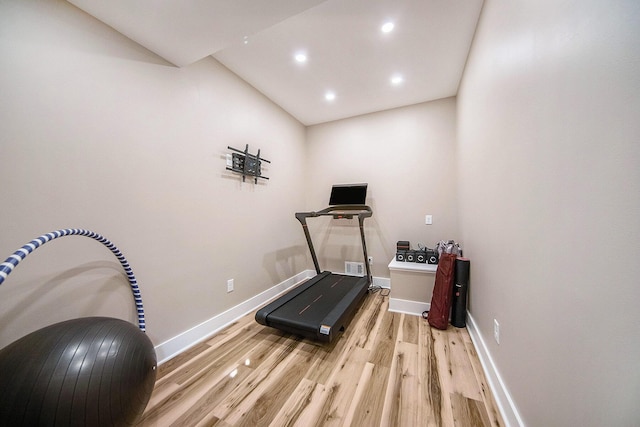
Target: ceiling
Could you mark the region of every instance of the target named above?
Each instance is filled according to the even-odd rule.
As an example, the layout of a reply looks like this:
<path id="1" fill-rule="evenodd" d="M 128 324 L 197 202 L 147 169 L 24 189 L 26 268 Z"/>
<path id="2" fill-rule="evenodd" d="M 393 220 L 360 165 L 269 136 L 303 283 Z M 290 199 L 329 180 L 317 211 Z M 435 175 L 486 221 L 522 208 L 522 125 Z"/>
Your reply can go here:
<path id="1" fill-rule="evenodd" d="M 67 0 L 73 4 L 176 66 L 184 67 L 211 55 L 305 125 L 320 123 L 456 95 L 482 6 L 482 0 L 161 0 L 151 1 L 129 0 Z M 387 21 L 394 24 L 392 31 L 384 32 L 380 29 Z M 306 55 L 306 62 L 298 62 L 295 57 L 298 53 Z M 330 101 L 324 97 L 329 91 L 336 97 Z"/>

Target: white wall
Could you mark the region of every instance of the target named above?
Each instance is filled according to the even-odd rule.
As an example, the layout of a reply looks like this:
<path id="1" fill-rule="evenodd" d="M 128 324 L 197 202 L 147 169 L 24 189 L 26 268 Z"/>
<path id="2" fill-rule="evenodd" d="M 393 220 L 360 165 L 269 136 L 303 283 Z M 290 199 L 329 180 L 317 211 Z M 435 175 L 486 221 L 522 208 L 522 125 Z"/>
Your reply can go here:
<path id="1" fill-rule="evenodd" d="M 3 259 L 32 238 L 59 228 L 87 228 L 102 234 L 114 242 L 128 258 L 140 284 L 147 314 L 148 334 L 156 345 L 296 274 L 308 267 L 304 239 L 292 214 L 303 202 L 304 127 L 210 57 L 185 68 L 176 68 L 62 0 L 25 2 L 4 0 L 0 2 L 0 146 L 2 198 L 0 213 L 0 253 Z M 122 269 L 109 251 L 96 242 L 83 237 L 67 237 L 48 243 L 21 263 L 0 288 L 0 347 L 41 326 L 63 319 L 91 315 L 106 315 L 135 320 L 133 304 Z M 273 162 L 264 169 L 270 181 L 255 185 L 225 171 L 227 145 L 243 148 L 247 142 L 254 153 L 259 147 L 265 157 Z M 235 279 L 235 292 L 226 294 L 226 280 Z"/>
<path id="2" fill-rule="evenodd" d="M 320 210 L 328 205 L 331 186 L 335 184 L 365 182 L 369 184 L 367 202 L 373 209 L 373 217 L 364 221 L 369 253 L 374 257 L 373 276 L 389 277 L 388 264 L 395 255 L 397 240 L 409 240 L 416 249 L 418 241 L 432 248 L 437 241 L 444 239 L 458 239 L 457 226 L 455 148 L 455 98 L 440 100 L 308 127 L 307 132 L 308 155 L 306 203 L 309 210 Z M 344 272 L 344 260 L 363 261 L 356 218 L 347 223 L 343 220 L 330 220 L 325 217 L 309 221 L 310 229 L 315 232 L 314 241 L 322 269 Z M 425 214 L 433 214 L 433 225 L 425 226 Z"/>
<path id="3" fill-rule="evenodd" d="M 458 98 L 458 160 L 460 225 L 466 253 L 472 260 L 470 308 L 524 423 L 531 426 L 631 426 L 640 423 L 640 320 L 638 316 L 640 257 L 640 3 L 633 1 L 518 1 L 486 0 Z M 493 341 L 493 318 L 501 322 L 501 344 Z"/>

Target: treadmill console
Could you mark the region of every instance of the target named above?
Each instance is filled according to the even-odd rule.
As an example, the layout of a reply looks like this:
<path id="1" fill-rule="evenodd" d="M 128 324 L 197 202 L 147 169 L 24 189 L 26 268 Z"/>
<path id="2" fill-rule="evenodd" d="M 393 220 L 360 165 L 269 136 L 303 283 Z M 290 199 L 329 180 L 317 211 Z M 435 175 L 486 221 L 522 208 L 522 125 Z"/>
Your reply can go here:
<path id="1" fill-rule="evenodd" d="M 353 218 L 353 214 L 348 214 L 344 212 L 341 212 L 337 211 L 333 213 L 333 219 L 351 219 Z"/>

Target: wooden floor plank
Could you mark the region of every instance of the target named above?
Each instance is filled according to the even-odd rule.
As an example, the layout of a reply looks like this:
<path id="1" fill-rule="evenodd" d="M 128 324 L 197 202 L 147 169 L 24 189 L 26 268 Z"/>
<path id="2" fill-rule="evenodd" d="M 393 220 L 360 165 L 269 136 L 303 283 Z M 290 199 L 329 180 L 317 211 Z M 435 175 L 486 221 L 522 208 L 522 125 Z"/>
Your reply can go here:
<path id="1" fill-rule="evenodd" d="M 392 363 L 394 350 L 401 318 L 401 314 L 387 311 L 385 312 L 376 337 L 375 344 L 370 357 L 370 362 L 382 366 L 390 368 Z"/>
<path id="2" fill-rule="evenodd" d="M 253 370 L 245 365 L 239 365 L 228 374 L 216 381 L 212 382 L 211 386 L 200 395 L 197 399 L 187 410 L 183 410 L 179 417 L 172 423 L 177 426 L 196 425 L 210 416 L 212 417 L 211 421 L 218 423 L 221 421 L 214 416 L 211 408 L 219 404 L 222 399 L 236 387 L 241 382 L 247 379 Z"/>
<path id="3" fill-rule="evenodd" d="M 453 426 L 453 416 L 451 407 L 450 394 L 455 387 L 453 372 L 450 361 L 449 332 L 452 331 L 451 326 L 446 330 L 440 330 L 430 327 L 428 328 L 433 344 L 433 354 L 430 359 L 432 377 L 433 375 L 431 386 L 440 389 L 439 404 L 439 408 L 435 406 L 438 403 L 434 402 L 434 411 L 439 413 L 439 418 L 443 426 Z M 437 378 L 438 385 L 434 384 Z"/>
<path id="4" fill-rule="evenodd" d="M 420 383 L 420 395 L 423 402 L 425 402 L 420 409 L 420 418 L 425 426 L 439 426 L 443 425 L 442 412 L 442 386 L 439 375 L 438 366 L 435 353 L 435 345 L 430 326 L 424 321 L 419 323 L 419 362 L 418 366 Z"/>
<path id="5" fill-rule="evenodd" d="M 284 343 L 280 346 L 273 346 L 271 350 L 272 352 L 264 361 L 247 379 L 246 381 L 241 383 L 230 393 L 225 398 L 221 403 L 213 408 L 214 415 L 219 418 L 226 420 L 232 424 L 227 418 L 233 415 L 236 420 L 242 415 L 243 411 L 247 411 L 250 405 L 255 402 L 259 396 L 254 392 L 258 387 L 261 391 L 269 384 L 273 381 L 276 375 L 284 375 L 286 370 L 293 367 L 290 363 L 299 361 L 294 351 L 299 345 L 301 341 L 293 340 Z"/>
<path id="6" fill-rule="evenodd" d="M 182 417 L 175 420 L 176 425 L 194 425 L 211 416 L 219 425 L 221 420 L 213 416 L 211 409 L 219 404 L 228 395 L 245 381 L 254 372 L 255 368 L 259 368 L 272 352 L 273 346 L 284 345 L 290 340 L 287 336 L 271 337 L 256 342 L 247 341 L 241 348 L 248 351 L 226 352 L 224 357 L 218 359 L 220 367 L 217 371 L 223 375 L 211 382 L 212 386 L 199 396 L 198 401 L 189 408 Z M 216 369 L 212 369 L 213 373 Z"/>
<path id="7" fill-rule="evenodd" d="M 476 400 L 481 400 L 482 396 L 477 384 L 475 373 L 470 361 L 470 357 L 459 329 L 450 325 L 447 335 L 448 339 L 449 349 L 448 357 L 449 367 L 452 377 L 453 392 L 459 393 L 468 398 Z"/>
<path id="8" fill-rule="evenodd" d="M 348 333 L 352 331 L 357 336 L 356 345 L 369 350 L 373 347 L 377 331 L 377 327 L 380 323 L 383 311 L 382 306 L 387 306 L 388 304 L 386 299 L 382 298 L 377 298 L 374 294 L 365 299 L 362 312 L 357 314 L 351 323 L 352 327 L 349 328 Z"/>
<path id="9" fill-rule="evenodd" d="M 337 367 L 331 376 L 325 390 L 327 394 L 325 404 L 319 414 L 318 419 L 321 425 L 328 426 L 336 426 L 345 425 L 345 421 L 352 401 L 357 390 L 358 382 L 361 377 L 369 356 L 369 351 L 358 347 L 353 347 L 341 363 Z"/>
<path id="10" fill-rule="evenodd" d="M 238 353 L 246 352 L 247 342 L 252 341 L 259 342 L 263 338 L 257 335 L 264 332 L 263 329 L 251 325 L 244 329 L 244 334 L 240 337 L 236 336 L 234 340 L 225 341 L 224 345 L 220 346 L 210 347 L 200 352 L 193 358 L 180 365 L 175 366 L 172 372 L 168 373 L 158 382 L 157 386 L 169 381 L 178 384 L 182 384 L 202 372 L 210 370 L 217 360 L 227 358 L 235 359 Z"/>
<path id="11" fill-rule="evenodd" d="M 458 393 L 452 393 L 450 399 L 452 404 L 453 422 L 455 426 L 485 427 L 489 427 L 489 420 L 484 410 L 483 403 L 474 399 L 470 399 Z"/>
<path id="12" fill-rule="evenodd" d="M 462 329 L 460 332 L 465 337 L 464 342 L 466 348 L 469 355 L 469 361 L 475 374 L 477 386 L 480 392 L 490 421 L 490 425 L 497 427 L 502 427 L 504 424 L 493 395 L 484 374 L 479 358 L 467 331 Z"/>
<path id="13" fill-rule="evenodd" d="M 390 368 L 383 366 L 370 363 L 366 365 L 371 367 L 371 373 L 367 383 L 362 384 L 363 391 L 353 412 L 351 425 L 358 426 L 373 426 L 378 424 L 381 418 L 386 390 L 390 372 Z"/>
<path id="14" fill-rule="evenodd" d="M 353 398 L 352 398 L 344 418 L 343 425 L 353 425 L 353 420 L 355 416 L 357 408 L 359 407 L 361 401 L 365 395 L 366 391 L 369 387 L 375 365 L 368 362 L 366 362 L 364 367 L 361 372 Z M 361 425 L 360 420 L 356 425 Z"/>
<path id="15" fill-rule="evenodd" d="M 162 365 L 150 402 L 137 426 L 217 426 L 224 427 L 249 426 L 452 426 L 457 425 L 504 426 L 476 353 L 466 330 L 450 327 L 443 331 L 432 329 L 422 317 L 388 312 L 388 297 L 372 294 L 367 296 L 344 333 L 330 344 L 314 342 L 257 324 L 250 313 L 209 339 Z"/>
<path id="16" fill-rule="evenodd" d="M 211 389 L 215 387 L 222 381 L 227 380 L 227 376 L 242 366 L 241 362 L 249 352 L 266 347 L 262 342 L 258 341 L 259 346 L 253 340 L 247 340 L 241 345 L 233 347 L 232 351 L 221 352 L 217 357 L 212 357 L 207 369 L 193 371 L 193 376 L 186 378 L 182 383 L 166 382 L 160 387 L 154 390 L 153 400 L 157 391 L 162 390 L 162 400 L 154 405 L 149 405 L 143 414 L 142 425 L 152 425 L 157 420 L 163 419 L 167 422 L 177 420 L 182 413 L 188 412 L 188 408 L 196 404 Z M 167 387 L 173 388 L 173 392 L 167 393 L 163 390 Z M 235 383 L 242 383 L 242 377 L 235 379 Z"/>
<path id="17" fill-rule="evenodd" d="M 399 356 L 398 361 L 398 373 L 400 376 L 397 404 L 398 422 L 394 425 L 401 426 L 416 426 L 422 424 L 418 418 L 419 407 L 424 403 L 420 401 L 418 367 L 418 345 L 411 342 L 399 342 L 397 347 Z M 411 340 L 416 337 L 410 336 Z"/>
<path id="18" fill-rule="evenodd" d="M 193 360 L 204 351 L 211 349 L 211 346 L 203 342 L 198 344 L 197 344 L 187 350 L 172 358 L 158 367 L 158 371 L 156 379 L 156 383 L 164 378 L 168 373 L 174 372 L 177 366 L 181 366 Z"/>
<path id="19" fill-rule="evenodd" d="M 307 342 L 302 342 L 292 353 L 293 359 L 281 370 L 280 366 L 269 373 L 270 381 L 266 381 L 255 388 L 247 400 L 249 408 L 240 414 L 240 411 L 236 411 L 236 415 L 241 415 L 237 423 L 232 416 L 225 419 L 235 425 L 247 426 L 268 425 L 288 399 L 302 380 L 311 365 L 318 347 Z"/>
<path id="20" fill-rule="evenodd" d="M 272 345 L 271 339 L 257 339 L 253 336 L 245 341 L 238 340 L 235 345 L 226 347 L 209 356 L 207 369 L 192 370 L 192 376 L 183 378 L 179 376 L 181 383 L 166 381 L 155 388 L 151 398 L 153 405 L 148 405 L 142 419 L 142 423 L 146 425 L 160 419 L 173 421 L 181 411 L 185 413 L 188 403 L 200 400 L 207 390 L 214 388 L 221 380 L 227 381 L 226 377 L 243 364 L 247 360 L 254 359 L 254 366 L 267 356 Z M 286 337 L 280 337 L 279 341 L 283 343 L 289 342 Z M 177 371 L 182 372 L 183 368 L 178 366 Z M 162 400 L 156 403 L 158 394 Z M 166 387 L 170 389 L 170 393 L 165 392 Z M 241 383 L 239 378 L 234 382 Z"/>
<path id="21" fill-rule="evenodd" d="M 369 297 L 373 302 L 372 306 L 373 314 L 372 321 L 368 322 L 365 326 L 367 329 L 367 338 L 362 347 L 370 351 L 374 348 L 384 316 L 388 311 L 388 298 L 376 297 Z"/>
<path id="22" fill-rule="evenodd" d="M 324 386 L 319 385 L 305 378 L 303 378 L 299 383 L 297 387 L 272 420 L 269 425 L 274 427 L 283 426 L 301 426 L 306 427 L 314 424 L 318 418 L 318 416 L 324 402 L 320 397 L 324 390 Z"/>
<path id="23" fill-rule="evenodd" d="M 419 322 L 425 320 L 420 317 L 411 315 L 405 315 L 403 321 L 403 326 L 402 333 L 403 331 L 402 340 L 404 342 L 414 344 L 418 344 L 418 336 Z"/>

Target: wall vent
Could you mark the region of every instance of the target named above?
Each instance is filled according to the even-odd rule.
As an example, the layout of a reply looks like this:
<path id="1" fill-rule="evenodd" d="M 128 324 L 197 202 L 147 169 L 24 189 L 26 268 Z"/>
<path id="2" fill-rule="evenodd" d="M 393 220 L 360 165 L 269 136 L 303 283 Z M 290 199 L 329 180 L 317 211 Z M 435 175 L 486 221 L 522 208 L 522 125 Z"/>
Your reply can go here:
<path id="1" fill-rule="evenodd" d="M 345 274 L 347 275 L 364 277 L 365 273 L 364 263 L 360 262 L 352 262 L 346 261 L 345 264 Z"/>

